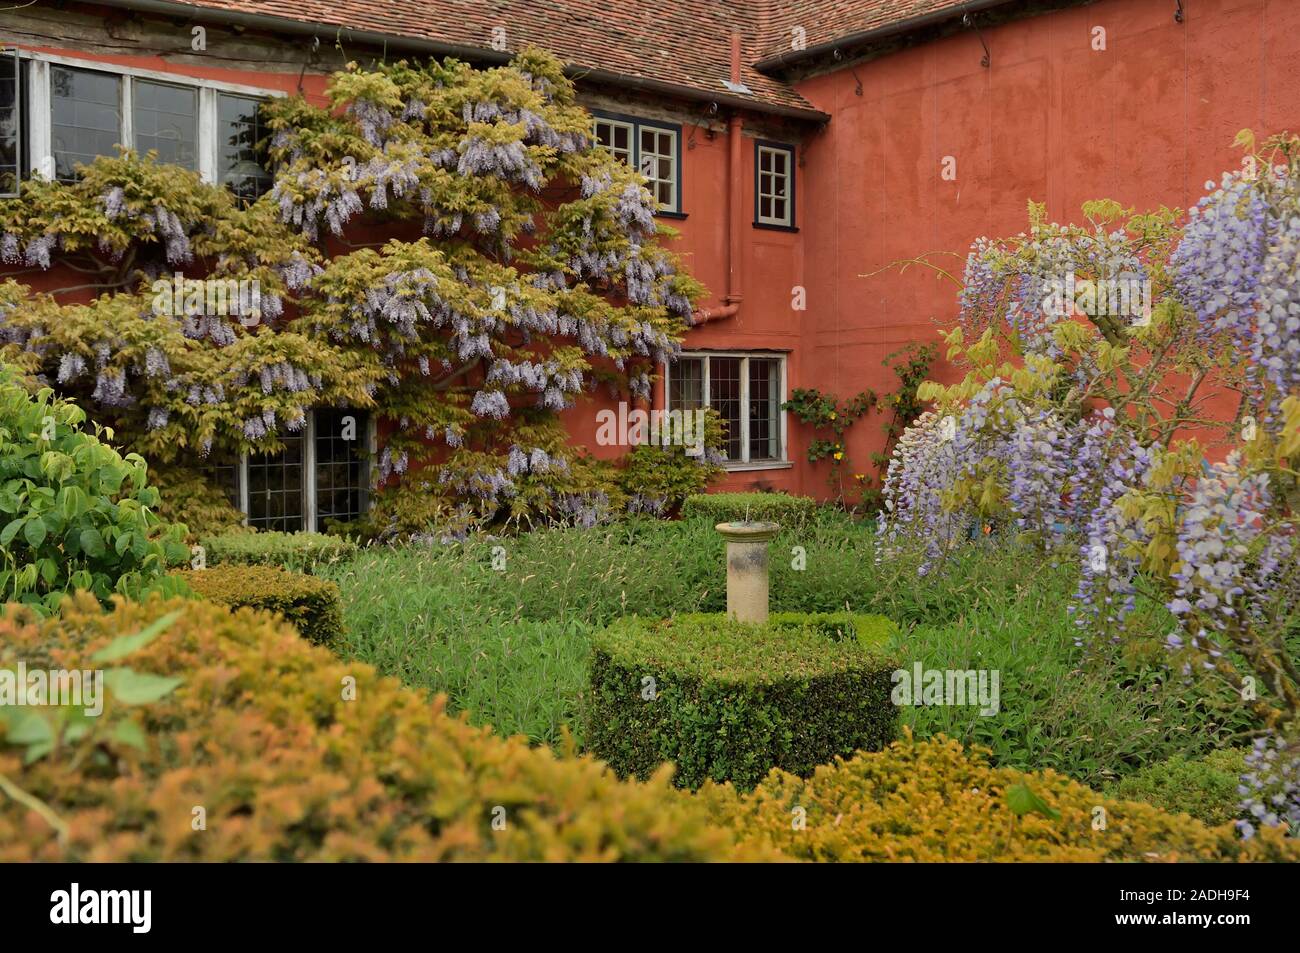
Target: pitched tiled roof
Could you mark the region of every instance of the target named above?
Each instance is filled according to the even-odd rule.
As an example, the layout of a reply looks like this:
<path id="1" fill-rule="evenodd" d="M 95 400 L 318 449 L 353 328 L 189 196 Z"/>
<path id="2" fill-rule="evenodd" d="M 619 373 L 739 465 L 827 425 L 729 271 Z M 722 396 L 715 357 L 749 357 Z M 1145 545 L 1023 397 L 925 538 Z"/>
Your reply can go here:
<path id="1" fill-rule="evenodd" d="M 990 0 L 767 0 L 773 6 L 756 44 L 759 54 L 758 63 L 798 57 L 793 45 L 796 27 L 802 28 L 806 50 L 872 31 L 901 28 L 912 22 L 961 16 L 964 10 L 974 11 L 999 4 Z"/>
<path id="2" fill-rule="evenodd" d="M 819 115 L 788 83 L 753 69 L 754 62 L 790 57 L 793 27 L 803 27 L 809 49 L 833 39 L 951 9 L 958 15 L 963 0 L 101 0 L 109 4 L 164 12 L 195 8 L 256 19 L 269 28 L 290 21 L 464 49 L 464 53 L 491 48 L 494 28 L 504 28 L 507 50 L 534 44 L 551 50 L 575 68 L 595 70 L 599 79 L 620 79 L 660 89 L 685 89 L 730 103 L 749 102 L 765 109 Z M 741 80 L 748 92 L 729 90 L 731 35 L 742 37 Z M 965 0 L 968 6 L 988 6 L 987 0 Z"/>

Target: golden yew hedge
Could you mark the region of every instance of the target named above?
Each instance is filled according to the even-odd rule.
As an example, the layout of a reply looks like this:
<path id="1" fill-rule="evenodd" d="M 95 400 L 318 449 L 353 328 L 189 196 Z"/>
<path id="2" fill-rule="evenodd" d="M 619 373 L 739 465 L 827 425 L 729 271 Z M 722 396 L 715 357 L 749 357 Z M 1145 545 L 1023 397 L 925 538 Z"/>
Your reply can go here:
<path id="1" fill-rule="evenodd" d="M 158 637 L 122 660 L 136 672 L 184 679 L 171 693 L 146 705 L 125 706 L 108 693 L 102 722 L 115 728 L 61 744 L 43 758 L 24 766 L 21 740 L 4 736 L 6 721 L 0 718 L 0 861 L 436 860 L 647 861 L 785 860 L 1300 860 L 1296 844 L 1273 831 L 1242 843 L 1228 826 L 1215 828 L 1141 804 L 1110 800 L 1049 771 L 1028 776 L 998 768 L 946 738 L 918 743 L 907 737 L 887 749 L 820 767 L 806 780 L 777 770 L 743 797 L 728 785 L 708 785 L 692 796 L 671 787 L 668 767 L 644 783 L 621 782 L 603 765 L 587 757 L 558 756 L 518 738 L 502 739 L 444 713 L 442 699 L 432 701 L 365 666 L 339 660 L 268 614 L 192 601 L 120 602 L 107 614 L 88 596 L 79 596 L 54 620 L 11 605 L 0 616 L 0 667 L 85 668 L 95 652 L 175 611 L 178 617 Z M 1005 792 L 1025 782 L 1060 818 L 1012 812 Z M 1093 807 L 1107 808 L 1107 830 L 1092 830 Z M 796 806 L 807 811 L 803 830 L 792 823 Z M 195 830 L 195 807 L 205 809 L 204 830 Z M 141 732 L 115 730 L 132 721 Z"/>
<path id="2" fill-rule="evenodd" d="M 666 768 L 648 784 L 624 784 L 592 759 L 558 757 L 521 739 L 502 739 L 443 713 L 442 699 L 432 702 L 364 665 L 343 662 L 264 613 L 197 602 L 120 603 L 108 615 L 84 599 L 47 624 L 12 606 L 0 620 L 0 667 L 12 668 L 17 658 L 58 668 L 89 668 L 89 656 L 120 635 L 138 632 L 169 610 L 183 613 L 160 637 L 125 660 L 136 671 L 183 677 L 184 683 L 160 701 L 130 711 L 146 734 L 145 751 L 128 745 L 66 746 L 24 768 L 20 748 L 0 744 L 0 776 L 46 805 L 68 829 L 61 839 L 34 809 L 0 793 L 0 862 L 31 860 L 140 861 L 229 861 L 718 860 L 738 856 L 726 833 L 712 829 L 706 815 L 675 797 Z M 193 830 L 194 807 L 205 808 L 206 830 Z M 345 679 L 355 679 L 355 701 L 344 701 Z M 493 830 L 495 808 L 504 808 L 504 830 Z M 109 696 L 103 718 L 122 717 Z M 762 855 L 742 847 L 742 857 Z"/>
<path id="3" fill-rule="evenodd" d="M 861 754 L 819 767 L 807 780 L 775 769 L 758 788 L 741 798 L 730 785 L 706 785 L 696 794 L 720 824 L 736 830 L 747 849 L 775 849 L 794 859 L 817 861 L 1003 861 L 1060 862 L 1300 861 L 1300 843 L 1272 828 L 1247 841 L 1240 839 L 1230 823 L 1211 828 L 1185 814 L 1173 815 L 1146 804 L 1110 799 L 1051 770 L 1029 773 L 991 766 L 983 750 L 969 750 L 947 737 L 918 742 L 908 732 L 885 751 Z M 1017 814 L 1007 791 L 1026 788 L 1042 807 Z M 803 808 L 803 829 L 796 829 L 796 808 Z M 1103 830 L 1093 824 L 1104 818 Z"/>

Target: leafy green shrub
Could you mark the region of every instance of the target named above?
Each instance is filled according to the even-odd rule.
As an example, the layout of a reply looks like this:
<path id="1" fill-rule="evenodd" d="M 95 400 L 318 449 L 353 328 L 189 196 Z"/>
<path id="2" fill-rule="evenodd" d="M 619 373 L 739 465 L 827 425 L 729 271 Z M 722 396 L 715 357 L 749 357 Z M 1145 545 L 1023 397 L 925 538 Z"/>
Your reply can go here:
<path id="1" fill-rule="evenodd" d="M 166 525 L 155 513 L 160 493 L 148 484 L 147 463 L 135 453 L 124 457 L 99 438 L 105 432 L 84 433 L 85 413 L 74 404 L 54 399 L 52 390 L 42 389 L 33 396 L 15 381 L 7 368 L 0 370 L 0 600 L 39 606 L 45 612 L 56 611 L 69 589 L 85 589 L 104 602 L 113 592 L 136 596 L 153 587 L 169 587 L 164 575 L 168 560 L 185 557 L 184 527 Z"/>
<path id="2" fill-rule="evenodd" d="M 25 798 L 0 797 L 0 861 L 699 861 L 772 857 L 770 852 L 733 848 L 731 835 L 712 826 L 704 812 L 670 788 L 665 771 L 646 784 L 622 782 L 589 758 L 560 758 L 521 739 L 504 740 L 442 713 L 442 706 L 356 662 L 342 661 L 263 613 L 190 601 L 122 603 L 110 614 L 84 597 L 57 622 L 42 624 L 23 611 L 0 618 L 0 648 L 70 671 L 93 667 L 90 657 L 123 634 L 141 631 L 172 611 L 181 614 L 161 635 L 129 655 L 132 668 L 159 678 L 183 680 L 172 692 L 146 705 L 123 711 L 120 699 L 107 697 L 103 719 L 133 721 L 137 744 L 100 740 L 58 747 L 40 760 L 24 765 L 23 750 L 0 724 L 0 778 Z M 195 805 L 205 809 L 206 830 L 193 830 Z"/>
<path id="3" fill-rule="evenodd" d="M 358 549 L 357 543 L 345 537 L 309 532 L 288 533 L 287 532 L 245 532 L 206 537 L 201 542 L 208 566 L 229 565 L 264 565 L 275 566 L 297 572 L 313 572 L 321 564 L 338 562 L 354 556 Z"/>
<path id="4" fill-rule="evenodd" d="M 1105 797 L 1051 770 L 1029 774 L 990 765 L 982 751 L 967 751 L 950 738 L 915 741 L 907 734 L 885 751 L 861 754 L 820 767 L 807 779 L 775 770 L 753 791 L 741 796 L 729 785 L 707 785 L 694 796 L 712 811 L 718 824 L 735 830 L 740 844 L 761 850 L 779 850 L 793 858 L 821 861 L 1101 862 L 1232 861 L 1300 861 L 1300 841 L 1283 836 L 1279 829 L 1264 829 L 1254 839 L 1242 840 L 1230 825 L 1210 827 L 1190 817 L 1168 814 L 1150 805 Z"/>
<path id="5" fill-rule="evenodd" d="M 1245 751 L 1238 749 L 1223 749 L 1194 760 L 1176 756 L 1149 766 L 1121 780 L 1110 789 L 1109 793 L 1116 798 L 1145 802 L 1173 814 L 1185 813 L 1209 825 L 1219 825 L 1233 820 L 1240 815 L 1238 787 L 1241 775 L 1245 772 Z"/>
<path id="6" fill-rule="evenodd" d="M 818 625 L 798 625 L 789 619 L 776 626 L 746 625 L 718 615 L 691 615 L 657 622 L 629 616 L 595 635 L 584 729 L 585 744 L 623 776 L 647 777 L 664 761 L 676 762 L 675 784 L 694 789 L 706 780 L 731 780 L 741 789 L 754 786 L 773 766 L 804 774 L 838 754 L 881 747 L 893 737 L 897 713 L 890 699 L 891 660 L 879 649 L 867 650 L 855 639 L 833 640 Z"/>
<path id="7" fill-rule="evenodd" d="M 343 626 L 339 587 L 330 581 L 269 566 L 226 565 L 204 570 L 179 573 L 194 592 L 206 599 L 234 608 L 250 607 L 280 614 L 310 641 L 327 645 L 342 636 Z"/>
<path id="8" fill-rule="evenodd" d="M 204 536 L 255 532 L 244 524 L 244 514 L 231 504 L 224 491 L 206 475 L 194 469 L 171 465 L 151 469 L 151 477 L 161 496 L 158 511 L 159 516 L 167 522 L 183 524 L 187 528 L 189 541 L 196 541 Z"/>
<path id="9" fill-rule="evenodd" d="M 769 614 L 768 625 L 777 629 L 810 628 L 833 640 L 854 639 L 865 648 L 872 649 L 883 648 L 899 634 L 898 627 L 889 619 L 883 616 L 848 612 L 822 613 L 777 612 Z"/>
<path id="10" fill-rule="evenodd" d="M 682 518 L 687 519 L 703 519 L 714 523 L 745 520 L 777 522 L 784 529 L 793 529 L 812 519 L 820 508 L 815 498 L 781 493 L 742 493 L 695 494 L 687 497 L 682 506 Z"/>

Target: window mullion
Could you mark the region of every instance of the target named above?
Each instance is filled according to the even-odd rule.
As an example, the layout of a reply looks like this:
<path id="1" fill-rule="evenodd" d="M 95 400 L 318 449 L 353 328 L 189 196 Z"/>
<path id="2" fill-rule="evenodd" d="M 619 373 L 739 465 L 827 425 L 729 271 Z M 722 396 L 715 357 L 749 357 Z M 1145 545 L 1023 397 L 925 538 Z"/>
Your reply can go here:
<path id="1" fill-rule="evenodd" d="M 218 98 L 216 90 L 209 87 L 199 87 L 196 148 L 198 155 L 198 170 L 203 181 L 212 184 L 216 184 L 219 159 Z"/>
<path id="2" fill-rule="evenodd" d="M 248 467 L 249 461 L 248 454 L 242 453 L 240 457 L 238 480 L 239 507 L 244 516 L 244 524 L 247 525 L 250 512 L 250 501 L 248 485 Z"/>
<path id="3" fill-rule="evenodd" d="M 742 357 L 740 361 L 740 387 L 741 419 L 742 453 L 742 461 L 746 463 L 751 462 L 750 432 L 751 428 L 750 411 L 750 394 L 749 357 Z"/>
<path id="4" fill-rule="evenodd" d="M 49 63 L 34 59 L 29 61 L 27 79 L 28 100 L 29 166 L 32 175 L 47 180 L 53 180 L 56 171 L 52 153 L 52 108 L 51 83 Z"/>
<path id="5" fill-rule="evenodd" d="M 302 489 L 304 513 L 303 528 L 309 532 L 316 532 L 316 513 L 317 499 L 315 475 L 316 471 L 315 458 L 315 410 L 307 414 L 305 425 L 305 444 L 302 456 L 304 471 L 302 475 Z"/>
<path id="6" fill-rule="evenodd" d="M 134 83 L 133 77 L 129 74 L 124 74 L 119 85 L 120 95 L 121 121 L 120 126 L 122 140 L 121 144 L 130 149 L 135 150 L 133 113 Z"/>

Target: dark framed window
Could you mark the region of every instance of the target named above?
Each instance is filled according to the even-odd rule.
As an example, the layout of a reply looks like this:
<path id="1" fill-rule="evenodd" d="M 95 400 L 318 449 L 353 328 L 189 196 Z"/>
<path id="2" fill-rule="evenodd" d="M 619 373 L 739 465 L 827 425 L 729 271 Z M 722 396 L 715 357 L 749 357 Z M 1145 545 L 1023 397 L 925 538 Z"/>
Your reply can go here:
<path id="1" fill-rule="evenodd" d="M 210 460 L 200 471 L 209 484 L 219 489 L 231 504 L 237 508 L 241 508 L 240 491 L 240 479 L 241 463 L 237 457 Z"/>
<path id="2" fill-rule="evenodd" d="M 596 112 L 593 123 L 595 139 L 616 157 L 634 167 L 645 177 L 647 187 L 660 206 L 659 214 L 682 216 L 681 149 L 681 125 L 647 120 L 629 116 Z"/>
<path id="3" fill-rule="evenodd" d="M 199 97 L 197 87 L 175 85 L 139 79 L 134 79 L 131 88 L 134 148 L 142 155 L 152 150 L 156 151 L 159 162 L 179 165 L 196 171 L 198 163 L 198 113 Z"/>
<path id="4" fill-rule="evenodd" d="M 305 482 L 304 478 L 306 442 L 306 434 L 300 433 L 282 433 L 283 449 L 278 453 L 249 455 L 246 462 L 247 486 L 247 521 L 250 526 L 264 530 L 294 532 L 306 529 Z"/>
<path id="5" fill-rule="evenodd" d="M 793 146 L 758 139 L 755 146 L 755 226 L 791 229 L 795 228 L 795 152 Z"/>
<path id="6" fill-rule="evenodd" d="M 51 139 L 55 178 L 61 181 L 74 181 L 76 177 L 75 165 L 87 164 L 102 155 L 111 156 L 116 154 L 116 147 L 122 140 L 122 76 L 100 71 L 50 65 L 51 116 Z"/>
<path id="7" fill-rule="evenodd" d="M 352 522 L 364 515 L 370 507 L 370 415 L 364 411 L 324 408 L 313 411 L 304 426 L 297 432 L 281 432 L 282 451 L 272 454 L 248 454 L 240 462 L 218 461 L 205 468 L 205 474 L 230 497 L 245 514 L 248 525 L 260 529 L 290 532 L 326 530 L 330 522 Z"/>
<path id="8" fill-rule="evenodd" d="M 23 81 L 24 65 L 17 53 L 10 51 L 0 51 L 0 197 L 13 197 L 17 194 L 26 163 L 25 146 L 25 85 Z"/>
<path id="9" fill-rule="evenodd" d="M 262 100 L 252 97 L 221 93 L 218 96 L 218 180 L 245 202 L 252 202 L 271 188 L 273 181 L 264 144 L 270 133 L 262 120 Z"/>
<path id="10" fill-rule="evenodd" d="M 314 464 L 315 478 L 316 524 L 318 529 L 324 528 L 327 520 L 350 522 L 364 514 L 368 508 L 369 488 L 368 445 L 368 415 L 363 412 L 348 410 L 320 410 L 315 413 L 314 438 L 315 453 Z"/>
<path id="11" fill-rule="evenodd" d="M 785 357 L 781 355 L 738 352 L 721 354 L 702 353 L 684 354 L 666 369 L 667 410 L 690 410 L 706 406 L 717 413 L 725 425 L 726 435 L 722 450 L 729 467 L 786 463 L 783 417 Z"/>

